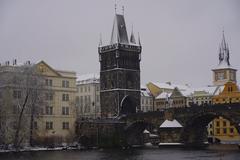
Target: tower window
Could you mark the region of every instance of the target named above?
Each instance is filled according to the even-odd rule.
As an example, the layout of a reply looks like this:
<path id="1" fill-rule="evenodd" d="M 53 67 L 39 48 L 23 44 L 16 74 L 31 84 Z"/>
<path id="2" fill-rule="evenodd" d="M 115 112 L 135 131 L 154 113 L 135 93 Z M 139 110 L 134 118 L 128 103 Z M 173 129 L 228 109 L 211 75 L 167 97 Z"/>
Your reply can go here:
<path id="1" fill-rule="evenodd" d="M 53 122 L 49 121 L 47 121 L 46 124 L 46 129 L 48 130 L 52 130 L 53 128 Z"/>

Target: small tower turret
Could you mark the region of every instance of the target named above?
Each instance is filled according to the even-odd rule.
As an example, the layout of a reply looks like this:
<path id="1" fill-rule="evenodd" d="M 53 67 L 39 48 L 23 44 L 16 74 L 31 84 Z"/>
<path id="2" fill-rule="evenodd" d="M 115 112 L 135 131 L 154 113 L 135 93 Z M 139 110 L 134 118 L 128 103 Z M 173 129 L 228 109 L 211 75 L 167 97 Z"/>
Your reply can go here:
<path id="1" fill-rule="evenodd" d="M 213 84 L 216 85 L 223 85 L 227 82 L 229 81 L 231 82 L 235 82 L 236 84 L 236 72 L 237 70 L 232 67 L 230 63 L 230 53 L 228 44 L 226 42 L 224 32 L 223 30 L 222 40 L 219 47 L 219 61 L 218 65 L 215 69 L 211 70 L 213 71 Z"/>

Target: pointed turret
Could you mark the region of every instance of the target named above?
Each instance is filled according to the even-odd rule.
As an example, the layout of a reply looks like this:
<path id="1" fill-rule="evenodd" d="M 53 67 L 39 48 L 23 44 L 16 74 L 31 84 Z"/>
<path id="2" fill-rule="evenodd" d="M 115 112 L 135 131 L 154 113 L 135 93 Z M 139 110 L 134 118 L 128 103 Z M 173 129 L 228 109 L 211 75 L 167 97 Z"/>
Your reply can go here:
<path id="1" fill-rule="evenodd" d="M 222 40 L 219 46 L 219 62 L 218 66 L 214 69 L 212 70 L 213 72 L 213 84 L 216 85 L 223 85 L 228 82 L 232 82 L 236 83 L 236 72 L 237 70 L 233 68 L 230 64 L 229 58 L 230 60 L 230 55 L 229 47 L 225 39 L 224 31 L 223 30 L 222 39 Z"/>
<path id="2" fill-rule="evenodd" d="M 114 20 L 114 22 L 112 32 L 110 44 L 120 43 L 123 44 L 129 44 L 127 32 L 126 27 L 125 20 L 123 15 L 116 14 Z"/>
<path id="3" fill-rule="evenodd" d="M 99 47 L 103 46 L 102 45 L 102 35 L 100 34 Z"/>
<path id="4" fill-rule="evenodd" d="M 133 28 L 132 26 L 132 30 L 130 38 L 130 43 L 135 44 L 136 44 L 135 35 L 134 37 Z"/>
<path id="5" fill-rule="evenodd" d="M 226 42 L 224 32 L 223 30 L 223 36 L 222 41 L 219 48 L 219 66 L 228 67 L 230 67 L 229 56 L 229 51 L 228 44 Z"/>
<path id="6" fill-rule="evenodd" d="M 140 36 L 138 32 L 138 45 L 141 46 Z"/>

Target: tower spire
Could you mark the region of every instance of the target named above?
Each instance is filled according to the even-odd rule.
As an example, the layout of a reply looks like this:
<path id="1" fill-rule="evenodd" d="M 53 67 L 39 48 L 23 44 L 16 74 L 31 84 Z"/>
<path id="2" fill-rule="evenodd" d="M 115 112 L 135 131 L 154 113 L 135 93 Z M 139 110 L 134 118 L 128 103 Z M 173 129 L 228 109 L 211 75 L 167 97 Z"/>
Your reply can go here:
<path id="1" fill-rule="evenodd" d="M 99 47 L 102 46 L 102 34 L 100 32 L 100 38 L 99 43 Z"/>
<path id="2" fill-rule="evenodd" d="M 133 26 L 132 24 L 132 29 L 130 39 L 130 43 L 135 44 L 136 44 L 135 36 L 134 35 L 133 30 Z"/>
<path id="3" fill-rule="evenodd" d="M 115 1 L 114 7 L 115 13 L 116 14 L 117 7 L 117 3 L 116 0 Z"/>
<path id="4" fill-rule="evenodd" d="M 120 43 L 125 44 L 129 44 L 129 42 L 126 26 L 124 16 L 119 14 L 115 14 L 115 16 L 113 26 L 111 37 L 110 44 Z"/>
<path id="5" fill-rule="evenodd" d="M 141 46 L 141 44 L 139 32 L 138 33 L 138 45 Z"/>
<path id="6" fill-rule="evenodd" d="M 230 60 L 229 53 L 229 48 L 227 43 L 226 43 L 224 31 L 223 29 L 222 34 L 222 42 L 220 43 L 219 52 L 219 65 L 230 66 L 230 63 L 229 58 Z"/>
<path id="7" fill-rule="evenodd" d="M 124 16 L 124 6 L 122 6 L 122 13 Z"/>

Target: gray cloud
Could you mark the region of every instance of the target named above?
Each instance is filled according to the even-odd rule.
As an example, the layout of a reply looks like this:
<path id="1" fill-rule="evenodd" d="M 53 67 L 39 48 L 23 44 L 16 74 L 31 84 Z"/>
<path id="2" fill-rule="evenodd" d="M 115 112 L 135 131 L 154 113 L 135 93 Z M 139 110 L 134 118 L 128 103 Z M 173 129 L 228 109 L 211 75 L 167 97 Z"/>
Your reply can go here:
<path id="1" fill-rule="evenodd" d="M 218 61 L 218 46 L 222 37 L 222 30 L 224 26 L 227 41 L 230 46 L 230 56 L 231 63 L 236 69 L 240 68 L 239 60 L 240 24 L 239 18 L 240 14 L 239 8 L 240 4 L 238 0 L 203 0 L 199 1 L 195 0 L 153 0 L 149 1 L 143 0 L 123 0 L 119 3 L 125 4 L 125 17 L 129 34 L 133 23 L 135 33 L 140 32 L 143 47 L 141 67 L 142 84 L 151 81 L 172 81 L 176 83 L 189 83 L 196 86 L 202 85 L 211 84 L 212 80 L 212 76 L 211 69 L 217 65 Z M 28 60 L 35 61 L 44 60 L 55 68 L 73 70 L 81 74 L 99 71 L 99 66 L 97 49 L 100 32 L 106 45 L 109 42 L 112 26 L 114 14 L 114 0 L 9 0 L 0 0 L 0 58 L 2 62 L 16 58 L 20 61 L 24 61 Z"/>

